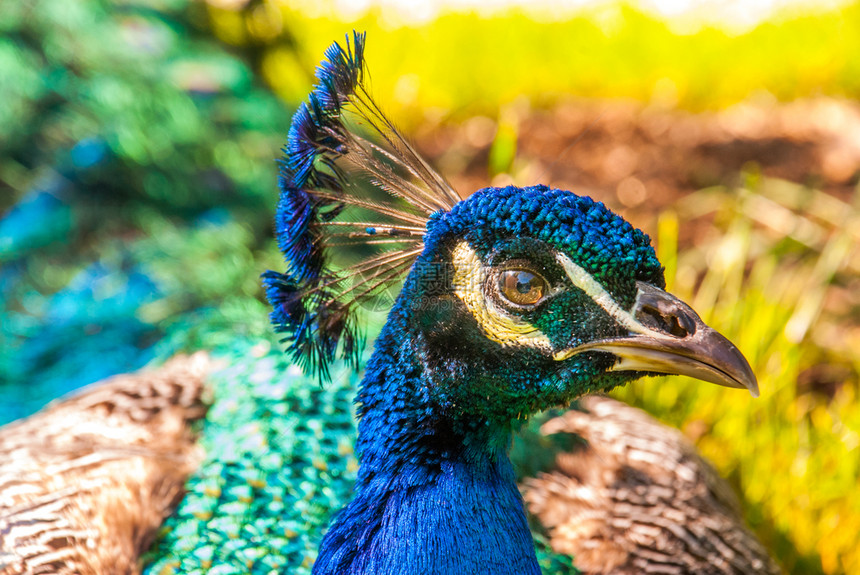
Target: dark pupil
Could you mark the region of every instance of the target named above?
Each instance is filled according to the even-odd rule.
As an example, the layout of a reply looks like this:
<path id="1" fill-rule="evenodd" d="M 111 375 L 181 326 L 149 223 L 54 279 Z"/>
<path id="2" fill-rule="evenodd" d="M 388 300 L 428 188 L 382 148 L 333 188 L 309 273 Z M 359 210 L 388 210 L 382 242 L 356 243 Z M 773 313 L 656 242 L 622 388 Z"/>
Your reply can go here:
<path id="1" fill-rule="evenodd" d="M 544 296 L 544 283 L 542 279 L 534 274 L 523 270 L 507 270 L 502 273 L 502 278 L 501 287 L 504 296 L 513 303 L 520 305 L 532 305 L 538 302 Z"/>

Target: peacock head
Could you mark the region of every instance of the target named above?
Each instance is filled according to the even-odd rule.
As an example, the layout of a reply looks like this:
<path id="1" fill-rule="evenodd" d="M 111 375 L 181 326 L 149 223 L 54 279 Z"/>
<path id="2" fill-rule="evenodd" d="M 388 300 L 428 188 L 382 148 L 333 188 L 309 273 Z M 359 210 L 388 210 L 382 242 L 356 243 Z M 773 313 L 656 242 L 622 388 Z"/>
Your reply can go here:
<path id="1" fill-rule="evenodd" d="M 423 249 L 405 284 L 398 302 L 406 318 L 399 327 L 417 347 L 424 368 L 432 375 L 429 400 L 470 421 L 509 420 L 566 402 L 586 392 L 604 391 L 648 373 L 684 374 L 729 387 L 746 388 L 757 395 L 756 379 L 744 357 L 728 340 L 706 325 L 690 307 L 664 290 L 663 271 L 647 235 L 590 198 L 543 186 L 521 187 L 484 188 L 446 211 L 437 211 L 429 218 Z"/>
<path id="2" fill-rule="evenodd" d="M 689 306 L 664 291 L 663 271 L 647 235 L 592 199 L 544 186 L 485 188 L 463 200 L 394 129 L 364 89 L 363 35 L 356 34 L 352 46 L 333 45 L 316 74 L 320 82 L 293 119 L 281 176 L 281 199 L 276 224 L 280 246 L 286 257 L 287 271 L 265 275 L 274 323 L 284 333 L 296 360 L 325 378 L 329 362 L 338 355 L 356 365 L 363 348 L 356 313 L 359 304 L 407 276 L 383 336 L 402 340 L 384 351 L 395 362 L 394 347 L 405 348 L 419 363 L 415 369 L 427 375 L 426 401 L 453 415 L 471 421 L 507 421 L 570 400 L 583 393 L 606 390 L 647 373 L 685 374 L 714 383 L 758 392 L 755 377 L 743 356 L 729 341 L 707 326 Z M 362 137 L 347 121 L 349 111 L 381 135 L 385 148 Z M 333 264 L 338 256 L 351 252 L 357 246 L 374 253 L 361 252 L 356 264 Z"/>

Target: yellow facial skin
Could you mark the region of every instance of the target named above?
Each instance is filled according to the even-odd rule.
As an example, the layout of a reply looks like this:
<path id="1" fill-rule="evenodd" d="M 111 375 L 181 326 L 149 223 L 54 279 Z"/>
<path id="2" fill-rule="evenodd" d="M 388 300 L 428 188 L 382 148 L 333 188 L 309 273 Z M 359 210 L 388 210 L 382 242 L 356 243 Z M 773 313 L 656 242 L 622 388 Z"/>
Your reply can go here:
<path id="1" fill-rule="evenodd" d="M 484 293 L 488 272 L 475 252 L 467 242 L 459 242 L 453 251 L 454 278 L 453 283 L 455 293 L 464 303 L 469 311 L 477 321 L 482 331 L 487 337 L 503 346 L 519 346 L 545 350 L 551 350 L 551 344 L 546 335 L 532 325 L 496 306 Z"/>

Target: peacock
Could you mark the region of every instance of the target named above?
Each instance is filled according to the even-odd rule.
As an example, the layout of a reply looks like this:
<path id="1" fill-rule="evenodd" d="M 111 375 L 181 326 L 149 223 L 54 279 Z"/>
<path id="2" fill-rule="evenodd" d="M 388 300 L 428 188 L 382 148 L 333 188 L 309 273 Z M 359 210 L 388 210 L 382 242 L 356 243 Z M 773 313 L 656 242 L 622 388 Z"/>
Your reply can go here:
<path id="1" fill-rule="evenodd" d="M 535 415 L 650 374 L 681 374 L 759 395 L 756 378 L 742 354 L 684 303 L 664 290 L 663 270 L 647 235 L 588 197 L 540 185 L 484 188 L 464 199 L 426 163 L 383 114 L 367 90 L 363 35 L 355 32 L 351 42 L 332 44 L 317 72 L 318 85 L 294 115 L 280 165 L 280 198 L 274 227 L 285 267 L 262 275 L 278 339 L 248 332 L 210 339 L 209 354 L 174 358 L 159 369 L 110 379 L 0 431 L 0 573 L 374 573 L 779 573 L 778 569 L 742 522 L 733 493 L 682 437 L 632 408 L 605 397 L 589 397 L 550 418 Z M 370 350 L 368 325 L 380 308 L 389 312 Z M 517 467 L 537 473 L 518 484 Z"/>

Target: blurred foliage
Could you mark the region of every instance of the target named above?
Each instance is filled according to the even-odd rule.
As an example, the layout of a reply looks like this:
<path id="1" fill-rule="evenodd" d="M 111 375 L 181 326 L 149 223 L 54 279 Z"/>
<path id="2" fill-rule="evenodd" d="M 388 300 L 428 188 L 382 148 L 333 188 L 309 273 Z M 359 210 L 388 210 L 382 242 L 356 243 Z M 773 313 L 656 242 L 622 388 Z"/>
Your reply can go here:
<path id="1" fill-rule="evenodd" d="M 852 205 L 808 188 L 778 180 L 762 180 L 751 173 L 744 189 L 706 189 L 678 201 L 675 214 L 664 215 L 660 225 L 658 251 L 663 262 L 672 262 L 666 273 L 670 289 L 693 304 L 705 321 L 729 337 L 745 353 L 758 376 L 762 395 L 758 399 L 692 381 L 642 381 L 614 394 L 645 408 L 694 437 L 700 450 L 735 484 L 746 502 L 747 519 L 790 573 L 860 573 L 860 492 L 856 491 L 860 472 L 860 403 L 857 399 L 860 368 L 860 327 L 856 311 L 824 303 L 860 291 L 860 189 Z M 705 232 L 707 240 L 699 248 L 675 251 L 676 219 L 691 219 L 710 213 L 716 224 Z"/>
<path id="2" fill-rule="evenodd" d="M 630 7 L 609 6 L 565 21 L 533 21 L 520 14 L 445 14 L 424 26 L 391 28 L 378 12 L 348 24 L 335 17 L 310 18 L 278 1 L 201 3 L 184 0 L 30 0 L 0 3 L 0 289 L 0 423 L 32 412 L 51 398 L 113 373 L 130 370 L 181 350 L 214 349 L 237 359 L 246 339 L 272 342 L 258 279 L 261 270 L 279 268 L 280 257 L 269 234 L 276 193 L 274 159 L 290 118 L 275 92 L 292 104 L 305 97 L 322 50 L 354 27 L 367 30 L 375 91 L 394 117 L 424 130 L 448 114 L 459 120 L 480 112 L 497 118 L 488 162 L 492 173 L 508 171 L 517 156 L 517 115 L 525 112 L 520 97 L 547 106 L 563 95 L 632 97 L 664 107 L 719 108 L 765 91 L 784 99 L 823 92 L 858 97 L 860 89 L 860 2 L 831 12 L 773 20 L 739 36 L 709 27 L 693 34 L 674 34 L 666 23 Z M 739 343 L 760 376 L 761 399 L 697 383 L 645 381 L 617 393 L 683 429 L 743 494 L 749 521 L 790 573 L 860 573 L 860 431 L 858 310 L 844 294 L 859 290 L 857 251 L 860 208 L 803 187 L 750 174 L 742 189 L 709 188 L 681 200 L 660 218 L 656 242 L 674 290 L 694 303 L 705 319 Z M 702 242 L 692 247 L 678 244 L 679 223 L 703 216 Z"/>
<path id="3" fill-rule="evenodd" d="M 240 206 L 264 212 L 275 199 L 272 152 L 279 144 L 289 117 L 280 102 L 258 84 L 249 66 L 206 35 L 204 5 L 178 0 L 160 3 L 141 1 L 72 0 L 59 3 L 46 0 L 0 3 L 0 102 L 0 210 L 5 210 L 28 191 L 46 190 L 64 200 L 71 194 L 85 194 L 91 211 L 73 216 L 80 226 L 128 226 L 128 204 L 148 204 L 179 214 L 195 213 L 213 206 Z M 0 262 L 11 247 L 0 236 Z"/>
<path id="4" fill-rule="evenodd" d="M 692 33 L 678 33 L 664 20 L 624 3 L 609 3 L 586 9 L 566 19 L 545 18 L 535 19 L 515 10 L 486 15 L 470 12 L 443 12 L 435 20 L 419 25 L 398 24 L 383 9 L 369 10 L 364 16 L 348 20 L 337 15 L 335 2 L 319 2 L 312 18 L 287 0 L 253 1 L 212 1 L 209 9 L 214 33 L 231 46 L 255 46 L 261 73 L 280 95 L 290 102 L 302 99 L 307 91 L 307 71 L 312 70 L 326 46 L 353 28 L 369 32 L 368 59 L 373 65 L 374 90 L 399 120 L 414 123 L 454 112 L 461 118 L 479 113 L 493 115 L 505 104 L 524 96 L 543 106 L 565 96 L 632 98 L 661 105 L 695 109 L 724 107 L 765 91 L 782 100 L 823 93 L 858 96 L 860 88 L 860 2 L 834 10 L 780 13 L 749 31 L 737 35 L 710 25 Z M 282 42 L 287 33 L 295 49 L 286 49 Z"/>
<path id="5" fill-rule="evenodd" d="M 153 356 L 149 349 L 165 332 L 165 322 L 175 314 L 223 304 L 230 297 L 260 296 L 250 251 L 270 247 L 270 219 L 277 196 L 275 158 L 290 118 L 282 103 L 257 80 L 250 66 L 207 34 L 205 5 L 182 0 L 111 2 L 103 0 L 0 2 L 0 184 L 0 271 L 0 385 L 22 391 L 0 409 L 0 421 L 22 416 L 59 394 L 117 372 L 137 368 Z"/>

